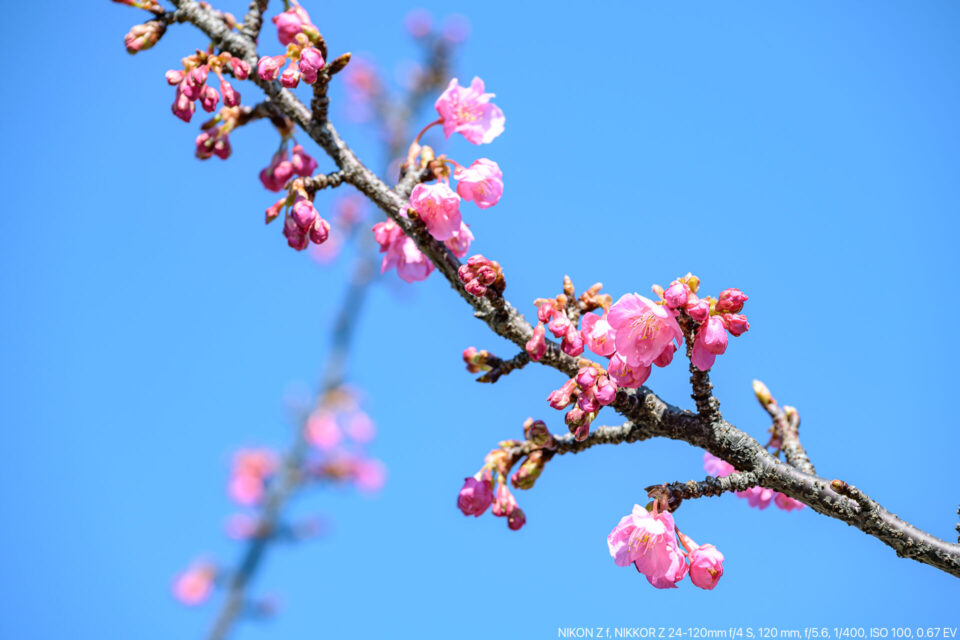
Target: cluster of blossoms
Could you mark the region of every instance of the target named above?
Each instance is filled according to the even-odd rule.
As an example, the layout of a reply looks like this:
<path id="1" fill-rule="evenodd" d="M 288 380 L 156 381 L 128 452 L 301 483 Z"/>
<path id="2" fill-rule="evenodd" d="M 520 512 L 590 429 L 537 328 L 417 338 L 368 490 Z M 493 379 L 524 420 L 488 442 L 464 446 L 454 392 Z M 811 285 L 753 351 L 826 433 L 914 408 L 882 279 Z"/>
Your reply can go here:
<path id="1" fill-rule="evenodd" d="M 609 358 L 607 370 L 588 366 L 547 397 L 552 408 L 564 409 L 576 400 L 577 405 L 567 413 L 566 422 L 578 440 L 588 437 L 590 425 L 600 407 L 612 402 L 618 388 L 639 388 L 649 377 L 653 366 L 666 367 L 672 362 L 675 352 L 683 343 L 685 335 L 678 318 L 691 322 L 691 331 L 695 331 L 691 360 L 698 369 L 706 371 L 727 347 L 727 330 L 736 337 L 750 328 L 746 318 L 739 313 L 748 297 L 737 289 L 726 289 L 717 299 L 696 297 L 699 281 L 695 276 L 689 275 L 673 282 L 669 288 L 653 287 L 660 300 L 655 301 L 635 293 L 623 295 L 615 304 L 608 295 L 598 295 L 601 285 L 593 285 L 579 300 L 574 300 L 572 284 L 566 278 L 563 293 L 552 299 L 536 299 L 538 323 L 526 347 L 527 354 L 536 362 L 546 353 L 546 330 L 561 340 L 561 349 L 570 356 L 580 356 L 586 348 L 596 355 Z M 598 308 L 603 314 L 590 313 Z M 577 320 L 582 318 L 581 327 L 577 327 Z"/>
<path id="2" fill-rule="evenodd" d="M 632 564 L 654 587 L 662 589 L 672 588 L 688 574 L 695 586 L 709 590 L 714 588 L 723 574 L 724 555 L 711 544 L 698 545 L 690 538 L 676 529 L 672 513 L 658 510 L 658 504 L 655 500 L 649 510 L 639 505 L 634 506 L 632 513 L 622 518 L 607 537 L 609 551 L 617 566 L 626 567 Z"/>
<path id="3" fill-rule="evenodd" d="M 507 485 L 508 475 L 513 488 L 521 490 L 531 489 L 554 454 L 555 440 L 543 421 L 527 419 L 524 424 L 524 434 L 527 441 L 535 448 L 527 454 L 514 473 L 509 474 L 519 457 L 515 452 L 522 443 L 514 440 L 503 441 L 485 457 L 485 464 L 474 476 L 465 478 L 464 484 L 458 495 L 457 506 L 464 515 L 479 517 L 492 505 L 492 514 L 498 517 L 506 517 L 508 528 L 518 531 L 526 522 L 526 517 Z M 470 354 L 482 369 L 485 351 Z M 469 359 L 466 351 L 463 358 Z"/>
<path id="4" fill-rule="evenodd" d="M 265 223 L 270 223 L 284 213 L 283 233 L 290 247 L 298 251 L 308 248 L 311 244 L 322 245 L 330 236 L 331 224 L 316 211 L 313 200 L 314 195 L 303 176 L 312 174 L 316 167 L 316 162 L 297 144 L 293 149 L 293 161 L 287 160 L 285 150 L 278 152 L 269 166 L 261 172 L 261 180 L 268 189 L 274 190 L 284 176 L 295 175 L 300 176 L 285 184 L 288 194 L 270 206 L 265 213 Z"/>
<path id="5" fill-rule="evenodd" d="M 367 454 L 366 449 L 376 436 L 376 428 L 369 415 L 360 408 L 358 393 L 346 388 L 341 388 L 329 396 L 322 406 L 311 413 L 306 421 L 304 435 L 312 450 L 311 455 L 305 464 L 309 477 L 334 482 L 352 482 L 357 489 L 366 492 L 375 492 L 382 488 L 386 479 L 386 470 L 383 463 Z"/>
<path id="6" fill-rule="evenodd" d="M 322 38 L 318 30 L 311 22 L 306 10 L 294 0 L 291 7 L 273 18 L 280 44 L 288 48 L 283 55 L 261 57 L 258 62 L 257 73 L 262 80 L 272 81 L 279 78 L 282 85 L 287 88 L 294 88 L 298 86 L 301 79 L 308 84 L 313 84 L 317 81 L 319 72 L 326 64 L 321 50 L 314 45 L 322 45 Z M 289 58 L 289 66 L 281 72 L 281 68 L 286 64 Z"/>
<path id="7" fill-rule="evenodd" d="M 470 88 L 461 87 L 455 78 L 434 104 L 441 117 L 422 130 L 412 145 L 408 157 L 408 165 L 412 165 L 419 154 L 424 166 L 429 166 L 437 177 L 437 182 L 417 184 L 410 195 L 410 208 L 401 215 L 421 220 L 432 237 L 445 243 L 457 257 L 465 257 L 473 237 L 461 216 L 460 203 L 462 199 L 474 202 L 482 210 L 498 203 L 503 193 L 502 173 L 496 162 L 482 157 L 467 168 L 444 156 L 434 158 L 432 148 L 419 146 L 419 138 L 433 125 L 441 124 L 447 137 L 457 131 L 474 144 L 489 143 L 504 130 L 504 117 L 501 110 L 489 101 L 493 94 L 484 93 L 483 80 L 475 78 Z M 374 225 L 373 232 L 384 256 L 381 266 L 381 273 L 396 267 L 401 278 L 409 282 L 426 279 L 434 267 L 393 220 Z M 461 279 L 469 276 L 464 282 L 474 281 L 470 292 L 481 296 L 498 278 L 489 274 L 496 262 L 486 261 L 480 256 L 473 266 L 483 270 L 483 274 L 468 271 L 461 274 Z M 455 192 L 450 185 L 451 172 L 448 165 L 453 166 L 452 176 L 457 182 Z"/>
<path id="8" fill-rule="evenodd" d="M 214 56 L 212 52 L 199 51 L 195 54 L 182 59 L 183 68 L 166 71 L 166 79 L 169 84 L 176 86 L 176 94 L 172 109 L 173 114 L 188 123 L 196 110 L 195 102 L 199 100 L 204 111 L 212 112 L 216 109 L 222 94 L 223 104 L 227 107 L 237 107 L 240 103 L 240 95 L 224 77 L 223 72 L 228 70 L 239 80 L 247 79 L 251 69 L 244 60 L 231 56 L 227 51 Z M 219 78 L 220 91 L 207 83 L 211 72 Z"/>
<path id="9" fill-rule="evenodd" d="M 799 510 L 805 507 L 803 503 L 781 493 L 764 487 L 756 486 L 743 491 L 736 492 L 737 496 L 748 501 L 749 506 L 762 510 L 767 508 L 772 502 L 779 508 L 786 511 Z M 734 472 L 734 467 L 727 462 L 705 451 L 703 458 L 703 465 L 706 472 L 717 477 L 724 477 Z"/>
<path id="10" fill-rule="evenodd" d="M 376 428 L 371 418 L 360 406 L 361 394 L 352 388 L 344 386 L 328 392 L 320 405 L 308 415 L 304 423 L 303 437 L 311 448 L 296 471 L 297 479 L 317 483 L 349 484 L 362 492 L 376 492 L 382 488 L 386 479 L 386 468 L 382 462 L 370 456 L 367 451 L 376 436 Z M 232 500 L 248 509 L 231 514 L 226 523 L 226 533 L 231 539 L 276 538 L 292 541 L 304 540 L 321 534 L 327 527 L 322 519 L 313 517 L 294 522 L 270 521 L 263 517 L 262 511 L 271 482 L 276 482 L 281 463 L 279 455 L 268 448 L 238 450 L 233 457 L 227 491 Z M 175 578 L 172 589 L 176 599 L 187 605 L 197 605 L 208 599 L 217 582 L 218 570 L 209 560 L 196 562 Z"/>
<path id="11" fill-rule="evenodd" d="M 713 366 L 716 356 L 724 353 L 728 343 L 727 331 L 735 337 L 742 335 L 750 328 L 746 316 L 739 314 L 748 298 L 741 290 L 733 288 L 726 289 L 715 299 L 711 297 L 698 298 L 696 294 L 699 286 L 699 279 L 690 275 L 671 283 L 670 287 L 661 293 L 662 298 L 671 310 L 682 311 L 698 324 L 691 357 L 692 364 L 702 371 L 707 371 Z"/>

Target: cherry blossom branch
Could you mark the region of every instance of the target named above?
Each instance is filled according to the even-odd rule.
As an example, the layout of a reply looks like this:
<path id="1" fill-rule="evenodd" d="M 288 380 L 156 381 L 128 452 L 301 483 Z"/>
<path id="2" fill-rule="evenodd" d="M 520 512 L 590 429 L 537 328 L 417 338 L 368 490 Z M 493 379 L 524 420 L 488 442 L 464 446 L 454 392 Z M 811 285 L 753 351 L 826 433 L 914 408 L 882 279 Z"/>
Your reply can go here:
<path id="1" fill-rule="evenodd" d="M 673 512 L 679 506 L 683 499 L 718 496 L 728 492 L 744 491 L 758 485 L 761 480 L 756 472 L 735 472 L 723 477 L 709 476 L 701 482 L 691 480 L 684 483 L 678 482 L 655 485 L 646 488 L 649 497 L 659 500 Z"/>
<path id="2" fill-rule="evenodd" d="M 252 0 L 250 4 L 248 12 L 244 17 L 241 32 L 249 41 L 256 42 L 262 27 L 263 19 L 263 14 L 267 11 L 268 0 Z"/>
<path id="3" fill-rule="evenodd" d="M 805 472 L 816 475 L 815 469 L 799 439 L 798 431 L 800 419 L 798 411 L 794 408 L 786 406 L 782 408 L 772 396 L 768 388 L 760 380 L 754 380 L 753 388 L 758 401 L 771 417 L 773 421 L 773 439 L 779 442 L 778 449 L 782 450 L 789 464 Z"/>
<path id="4" fill-rule="evenodd" d="M 294 441 L 284 458 L 276 481 L 269 487 L 257 528 L 257 534 L 251 538 L 228 582 L 226 597 L 209 635 L 209 640 L 221 640 L 227 637 L 236 620 L 244 611 L 247 587 L 259 568 L 268 548 L 276 538 L 274 533 L 277 529 L 284 509 L 303 481 L 302 466 L 309 447 L 306 437 L 306 421 L 311 411 L 305 411 L 296 429 Z M 349 286 L 340 305 L 332 331 L 331 347 L 315 404 L 317 408 L 323 406 L 328 395 L 341 387 L 345 380 L 345 372 L 357 314 L 364 303 L 375 269 L 375 255 L 367 255 L 360 258 L 356 264 Z"/>
<path id="5" fill-rule="evenodd" d="M 818 512 L 854 526 L 892 547 L 898 554 L 932 565 L 960 578 L 960 546 L 939 539 L 898 518 L 860 492 L 837 489 L 843 486 L 784 463 L 770 454 L 756 440 L 723 419 L 711 399 L 708 377 L 691 373 L 700 416 L 668 404 L 646 387 L 619 390 L 611 406 L 647 435 L 681 440 L 702 448 L 732 464 L 738 471 L 755 473 L 760 484 L 803 502 Z M 533 334 L 533 327 L 502 297 L 491 289 L 480 297 L 470 294 L 457 276 L 461 263 L 443 243 L 434 239 L 422 222 L 408 215 L 410 190 L 428 174 L 411 170 L 393 190 L 360 161 L 326 118 L 326 105 L 320 101 L 313 112 L 277 82 L 251 76 L 281 112 L 299 125 L 330 157 L 343 173 L 343 178 L 376 204 L 415 244 L 473 310 L 475 315 L 497 334 L 523 349 Z M 258 62 L 253 41 L 233 32 L 215 12 L 191 0 L 176 0 L 178 18 L 193 23 L 209 36 L 215 46 L 254 65 Z M 547 339 L 545 351 L 539 362 L 572 377 L 582 364 L 562 351 L 558 344 Z"/>
<path id="6" fill-rule="evenodd" d="M 504 375 L 508 374 L 512 371 L 520 369 L 527 365 L 531 361 L 529 356 L 526 351 L 522 351 L 515 356 L 507 360 L 502 360 L 494 356 L 488 357 L 486 362 L 492 368 L 477 378 L 477 382 L 486 383 L 495 383 Z"/>

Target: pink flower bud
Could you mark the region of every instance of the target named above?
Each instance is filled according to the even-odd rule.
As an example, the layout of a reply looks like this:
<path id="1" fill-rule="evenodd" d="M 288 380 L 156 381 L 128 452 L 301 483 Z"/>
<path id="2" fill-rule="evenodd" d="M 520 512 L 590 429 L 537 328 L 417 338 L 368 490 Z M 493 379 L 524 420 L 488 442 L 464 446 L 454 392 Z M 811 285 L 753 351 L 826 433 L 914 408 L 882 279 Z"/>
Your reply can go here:
<path id="1" fill-rule="evenodd" d="M 136 25 L 128 32 L 124 38 L 125 46 L 129 54 L 134 54 L 152 47 L 156 44 L 165 32 L 166 26 L 162 21 L 156 20 L 152 20 L 142 24 Z"/>
<path id="2" fill-rule="evenodd" d="M 229 82 L 222 78 L 220 85 L 223 97 L 224 105 L 228 107 L 235 107 L 239 105 L 241 98 L 239 92 L 236 91 Z"/>
<path id="3" fill-rule="evenodd" d="M 748 298 L 743 292 L 735 288 L 728 288 L 720 293 L 716 307 L 717 313 L 737 313 L 741 311 Z"/>
<path id="4" fill-rule="evenodd" d="M 220 98 L 219 93 L 217 90 L 209 85 L 204 85 L 201 91 L 200 97 L 201 105 L 206 112 L 211 112 L 215 110 Z"/>
<path id="5" fill-rule="evenodd" d="M 308 84 L 314 84 L 317 80 L 319 70 L 324 67 L 325 61 L 320 51 L 312 46 L 301 51 L 299 63 L 299 69 L 304 81 Z"/>
<path id="6" fill-rule="evenodd" d="M 301 251 L 305 249 L 309 246 L 309 241 L 306 235 L 300 230 L 299 226 L 292 218 L 288 217 L 285 221 L 283 233 L 287 240 L 289 246 L 297 251 Z"/>
<path id="7" fill-rule="evenodd" d="M 207 65 L 202 65 L 191 70 L 186 74 L 185 79 L 186 83 L 192 87 L 194 87 L 199 91 L 205 84 L 207 80 L 209 69 Z"/>
<path id="8" fill-rule="evenodd" d="M 276 56 L 264 56 L 259 59 L 258 64 L 258 75 L 262 80 L 271 81 L 276 80 L 280 72 L 280 69 L 286 61 L 286 55 L 280 55 Z"/>
<path id="9" fill-rule="evenodd" d="M 278 217 L 282 209 L 286 203 L 286 198 L 281 198 L 267 209 L 265 213 L 265 223 L 268 224 Z"/>
<path id="10" fill-rule="evenodd" d="M 525 513 L 518 506 L 509 513 L 507 520 L 508 528 L 511 530 L 516 531 L 520 529 L 525 525 L 526 521 Z"/>
<path id="11" fill-rule="evenodd" d="M 306 198 L 298 198 L 293 205 L 291 215 L 301 232 L 306 233 L 313 227 L 314 222 L 318 216 L 318 214 L 312 202 Z"/>
<path id="12" fill-rule="evenodd" d="M 584 389 L 583 389 L 577 399 L 577 407 L 587 413 L 600 411 L 601 405 L 595 396 L 593 387 L 589 387 Z"/>
<path id="13" fill-rule="evenodd" d="M 723 566 L 724 556 L 712 544 L 705 544 L 693 548 L 689 554 L 689 571 L 691 581 L 698 587 L 711 591 L 716 585 L 723 574 Z"/>
<path id="14" fill-rule="evenodd" d="M 199 159 L 203 160 L 208 159 L 213 156 L 213 146 L 214 138 L 212 134 L 208 132 L 203 132 L 195 139 L 195 156 Z"/>
<path id="15" fill-rule="evenodd" d="M 589 434 L 589 427 L 591 423 L 596 416 L 596 413 L 592 411 L 586 411 L 575 405 L 565 416 L 565 421 L 570 431 L 574 436 L 577 441 L 583 441 Z"/>
<path id="16" fill-rule="evenodd" d="M 610 404 L 614 401 L 618 389 L 616 384 L 607 376 L 601 376 L 597 383 L 596 387 L 595 396 L 600 405 L 605 406 Z"/>
<path id="17" fill-rule="evenodd" d="M 700 371 L 707 371 L 713 366 L 716 356 L 724 353 L 728 342 L 728 337 L 722 321 L 718 316 L 711 316 L 706 323 L 701 326 L 697 333 L 691 356 L 691 361 Z"/>
<path id="18" fill-rule="evenodd" d="M 177 117 L 186 122 L 190 122 L 191 119 L 195 110 L 195 103 L 184 94 L 180 92 L 172 106 L 172 111 Z"/>
<path id="19" fill-rule="evenodd" d="M 688 315 L 698 323 L 703 323 L 709 316 L 710 308 L 709 301 L 702 299 L 697 299 L 696 301 L 688 305 L 686 308 Z"/>
<path id="20" fill-rule="evenodd" d="M 726 329 L 734 336 L 739 336 L 746 332 L 750 327 L 749 323 L 745 315 L 732 313 L 728 313 L 720 316 Z"/>
<path id="21" fill-rule="evenodd" d="M 309 237 L 312 242 L 319 245 L 324 243 L 329 238 L 330 228 L 330 224 L 324 219 L 318 215 L 312 227 L 309 232 Z"/>
<path id="22" fill-rule="evenodd" d="M 185 75 L 183 70 L 168 70 L 165 75 L 166 81 L 171 85 L 176 85 L 183 81 Z"/>
<path id="23" fill-rule="evenodd" d="M 549 394 L 547 399 L 548 403 L 552 408 L 560 410 L 565 408 L 571 404 L 572 400 L 572 395 L 579 390 L 575 379 L 571 378 L 566 381 L 560 388 L 553 391 Z"/>
<path id="24" fill-rule="evenodd" d="M 295 145 L 292 150 L 291 162 L 294 173 L 304 177 L 308 177 L 312 176 L 318 165 L 316 160 L 306 153 L 301 145 Z"/>
<path id="25" fill-rule="evenodd" d="M 572 328 L 572 324 L 563 309 L 555 311 L 549 321 L 547 327 L 554 336 L 558 338 L 564 337 Z"/>
<path id="26" fill-rule="evenodd" d="M 575 357 L 581 355 L 584 350 L 584 343 L 580 332 L 575 329 L 571 323 L 570 328 L 564 336 L 561 345 L 561 349 L 568 355 Z"/>
<path id="27" fill-rule="evenodd" d="M 545 328 L 543 323 L 538 323 L 533 332 L 531 339 L 526 343 L 525 348 L 527 353 L 533 361 L 538 361 L 545 355 L 547 348 L 545 337 Z"/>
<path id="28" fill-rule="evenodd" d="M 249 77 L 250 69 L 250 65 L 244 60 L 234 57 L 232 57 L 228 60 L 234 75 L 239 80 L 245 80 Z"/>
<path id="29" fill-rule="evenodd" d="M 467 263 L 458 268 L 458 277 L 468 292 L 475 296 L 484 296 L 489 288 L 497 294 L 502 294 L 505 287 L 502 270 L 498 262 L 488 259 L 481 255 L 477 254 L 468 259 Z"/>
<path id="30" fill-rule="evenodd" d="M 310 25 L 310 19 L 306 11 L 300 5 L 295 3 L 291 8 L 279 14 L 272 19 L 277 28 L 278 38 L 281 44 L 285 46 L 290 44 L 302 30 L 305 25 Z"/>
<path id="31" fill-rule="evenodd" d="M 677 281 L 672 284 L 664 293 L 664 300 L 671 309 L 675 309 L 686 305 L 690 291 L 688 286 L 684 283 Z"/>
<path id="32" fill-rule="evenodd" d="M 493 501 L 493 493 L 490 487 L 490 483 L 474 477 L 467 477 L 457 499 L 457 506 L 465 515 L 479 517 L 490 506 Z"/>
<path id="33" fill-rule="evenodd" d="M 515 498 L 504 483 L 499 483 L 497 487 L 492 511 L 495 516 L 500 517 L 508 516 L 517 508 L 517 504 Z"/>
<path id="34" fill-rule="evenodd" d="M 283 71 L 280 77 L 281 85 L 287 88 L 295 88 L 298 86 L 300 79 L 300 73 L 294 65 L 294 61 L 291 61 L 290 65 Z"/>
<path id="35" fill-rule="evenodd" d="M 282 191 L 288 180 L 293 176 L 293 166 L 287 159 L 287 153 L 284 151 L 273 156 L 269 165 L 260 172 L 259 176 L 264 187 L 273 192 L 277 192 Z"/>
<path id="36" fill-rule="evenodd" d="M 586 366 L 581 368 L 580 368 L 576 377 L 576 381 L 579 386 L 583 388 L 592 387 L 597 380 L 598 376 L 598 370 L 592 366 Z"/>

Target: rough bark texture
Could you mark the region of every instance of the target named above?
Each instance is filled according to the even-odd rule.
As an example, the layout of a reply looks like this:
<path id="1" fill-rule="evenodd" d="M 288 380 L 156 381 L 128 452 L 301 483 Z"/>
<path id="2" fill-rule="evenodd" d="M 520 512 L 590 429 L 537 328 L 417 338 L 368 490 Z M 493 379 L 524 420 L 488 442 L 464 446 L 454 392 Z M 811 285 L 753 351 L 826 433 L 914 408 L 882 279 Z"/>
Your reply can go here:
<path id="1" fill-rule="evenodd" d="M 711 398 L 707 377 L 695 375 L 695 392 L 700 415 L 685 411 L 665 402 L 649 389 L 620 390 L 612 407 L 629 421 L 624 427 L 597 430 L 583 443 L 565 443 L 572 452 L 597 444 L 625 442 L 657 436 L 680 440 L 705 449 L 732 464 L 738 471 L 753 473 L 757 483 L 795 498 L 818 512 L 844 522 L 883 541 L 900 555 L 928 564 L 960 577 L 960 546 L 935 537 L 907 523 L 849 485 L 824 479 L 777 459 L 749 435 L 722 419 Z M 298 124 L 330 157 L 343 173 L 344 181 L 353 185 L 396 222 L 416 243 L 452 287 L 471 307 L 475 315 L 495 332 L 523 349 L 534 329 L 507 301 L 490 294 L 478 299 L 467 292 L 456 275 L 460 262 L 443 244 L 433 239 L 421 223 L 400 215 L 408 206 L 407 196 L 423 173 L 410 172 L 395 189 L 388 186 L 358 159 L 326 118 L 325 94 L 315 114 L 277 82 L 262 81 L 252 73 L 251 77 L 264 91 L 279 111 Z M 193 23 L 209 36 L 216 47 L 243 58 L 255 68 L 257 59 L 254 41 L 229 29 L 215 12 L 191 0 L 176 0 L 176 21 Z M 548 341 L 547 352 L 539 362 L 572 377 L 578 369 L 578 360 L 563 353 L 555 342 Z"/>

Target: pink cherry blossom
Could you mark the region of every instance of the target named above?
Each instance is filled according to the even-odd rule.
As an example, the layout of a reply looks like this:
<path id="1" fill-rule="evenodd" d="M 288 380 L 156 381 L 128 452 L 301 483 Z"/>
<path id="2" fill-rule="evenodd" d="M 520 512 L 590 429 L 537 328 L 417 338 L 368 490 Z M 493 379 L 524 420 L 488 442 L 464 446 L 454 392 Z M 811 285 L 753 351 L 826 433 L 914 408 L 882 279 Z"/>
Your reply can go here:
<path id="1" fill-rule="evenodd" d="M 244 60 L 232 56 L 228 61 L 235 77 L 239 80 L 245 80 L 249 77 L 250 69 L 250 65 Z"/>
<path id="2" fill-rule="evenodd" d="M 676 588 L 676 583 L 680 581 L 686 575 L 688 568 L 686 561 L 686 555 L 683 551 L 675 542 L 671 541 L 665 545 L 663 553 L 666 557 L 668 561 L 665 569 L 659 573 L 645 573 L 641 567 L 640 560 L 635 563 L 638 572 L 644 574 L 651 585 L 659 589 Z"/>
<path id="3" fill-rule="evenodd" d="M 708 452 L 705 452 L 703 458 L 703 465 L 706 472 L 711 475 L 718 477 L 724 477 L 734 472 L 736 470 L 732 465 Z"/>
<path id="4" fill-rule="evenodd" d="M 395 267 L 400 278 L 407 282 L 412 282 L 426 279 L 435 267 L 419 250 L 413 240 L 406 236 L 396 223 L 392 219 L 387 221 L 374 225 L 373 229 L 375 238 L 380 245 L 380 251 L 385 254 L 381 264 L 381 274 Z"/>
<path id="5" fill-rule="evenodd" d="M 672 361 L 677 348 L 675 344 L 671 342 L 668 345 L 654 361 L 653 364 L 659 367 L 667 367 Z"/>
<path id="6" fill-rule="evenodd" d="M 648 379 L 651 372 L 651 365 L 642 366 L 644 365 L 633 366 L 628 364 L 625 359 L 618 354 L 614 354 L 610 361 L 608 368 L 608 373 L 618 386 L 626 388 L 639 388 Z"/>
<path id="7" fill-rule="evenodd" d="M 602 317 L 592 313 L 588 313 L 583 316 L 581 334 L 586 345 L 592 352 L 598 355 L 608 357 L 614 354 L 615 348 L 615 332 L 608 322 L 606 314 Z"/>
<path id="8" fill-rule="evenodd" d="M 457 193 L 466 200 L 473 201 L 480 209 L 485 209 L 497 204 L 502 196 L 503 190 L 502 173 L 497 163 L 485 158 L 481 158 L 472 163 L 469 168 L 458 166 L 454 173 L 454 177 L 457 181 Z"/>
<path id="9" fill-rule="evenodd" d="M 341 442 L 342 438 L 341 432 L 336 422 L 335 418 L 330 412 L 324 411 L 317 411 L 310 415 L 307 421 L 305 429 L 305 435 L 308 442 L 312 445 L 324 451 L 329 451 L 333 449 Z"/>
<path id="10" fill-rule="evenodd" d="M 493 501 L 493 492 L 488 481 L 480 479 L 479 477 L 467 477 L 457 499 L 457 506 L 465 515 L 479 517 L 490 506 Z"/>
<path id="11" fill-rule="evenodd" d="M 548 396 L 547 400 L 549 405 L 554 409 L 561 410 L 570 405 L 573 401 L 573 395 L 580 389 L 575 378 L 570 378 L 559 388 L 551 392 Z"/>
<path id="12" fill-rule="evenodd" d="M 185 605 L 194 606 L 200 604 L 209 598 L 213 588 L 216 570 L 211 564 L 201 563 L 193 566 L 176 577 L 173 586 L 173 593 L 175 598 Z"/>
<path id="13" fill-rule="evenodd" d="M 691 362 L 702 371 L 707 371 L 713 366 L 716 356 L 724 353 L 728 343 L 728 337 L 722 321 L 719 316 L 712 316 L 698 329 L 691 356 Z"/>
<path id="14" fill-rule="evenodd" d="M 488 289 L 492 289 L 496 293 L 502 293 L 505 286 L 502 270 L 498 262 L 486 258 L 480 254 L 476 254 L 468 259 L 466 263 L 460 266 L 458 270 L 458 277 L 468 292 L 477 297 L 485 295 Z"/>
<path id="15" fill-rule="evenodd" d="M 309 16 L 304 8 L 295 2 L 291 8 L 279 14 L 272 19 L 277 29 L 278 38 L 281 44 L 286 46 L 293 42 L 297 35 L 302 32 L 304 26 L 312 26 Z"/>
<path id="16" fill-rule="evenodd" d="M 410 202 L 411 207 L 425 224 L 433 237 L 439 240 L 446 240 L 452 238 L 459 232 L 461 223 L 461 215 L 459 210 L 460 196 L 453 192 L 447 184 L 440 182 L 432 184 L 418 184 L 411 193 Z"/>
<path id="17" fill-rule="evenodd" d="M 445 241 L 445 245 L 453 252 L 456 257 L 461 258 L 465 257 L 469 251 L 469 248 L 475 238 L 466 223 L 461 222 L 460 229 L 455 236 Z"/>
<path id="18" fill-rule="evenodd" d="M 671 310 L 644 297 L 637 294 L 625 294 L 611 308 L 608 314 L 608 322 L 616 333 L 615 338 L 616 352 L 631 366 L 649 366 L 663 351 L 673 339 L 678 345 L 682 344 L 683 334 Z"/>
<path id="19" fill-rule="evenodd" d="M 448 138 L 455 132 L 459 132 L 470 142 L 474 144 L 489 143 L 503 132 L 505 119 L 501 109 L 489 101 L 495 94 L 484 93 L 484 82 L 475 76 L 469 88 L 461 87 L 456 78 L 452 79 L 447 88 L 436 101 L 435 107 L 442 119 L 444 133 Z"/>
<path id="20" fill-rule="evenodd" d="M 775 505 L 782 510 L 789 512 L 790 511 L 803 509 L 806 505 L 803 503 L 777 491 L 777 493 L 774 498 Z"/>
<path id="21" fill-rule="evenodd" d="M 124 36 L 124 43 L 128 53 L 135 54 L 141 51 L 146 50 L 154 46 L 163 35 L 166 29 L 165 23 L 159 20 L 151 20 L 143 24 L 136 25 Z"/>
<path id="22" fill-rule="evenodd" d="M 744 491 L 737 492 L 736 495 L 747 500 L 750 506 L 763 510 L 767 508 L 775 496 L 777 492 L 764 487 L 756 486 Z"/>
<path id="23" fill-rule="evenodd" d="M 317 80 L 319 71 L 325 65 L 325 61 L 320 51 L 312 46 L 301 51 L 299 62 L 299 70 L 304 81 L 308 84 L 314 84 Z"/>

